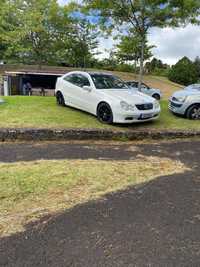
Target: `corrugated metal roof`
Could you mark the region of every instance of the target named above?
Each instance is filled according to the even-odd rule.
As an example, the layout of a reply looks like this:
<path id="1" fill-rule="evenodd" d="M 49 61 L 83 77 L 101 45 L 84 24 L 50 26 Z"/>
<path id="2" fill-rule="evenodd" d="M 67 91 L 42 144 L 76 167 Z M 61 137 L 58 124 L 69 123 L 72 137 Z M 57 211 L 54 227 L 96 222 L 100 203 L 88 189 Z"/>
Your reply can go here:
<path id="1" fill-rule="evenodd" d="M 5 75 L 9 75 L 7 76 L 12 75 L 10 76 L 15 75 L 39 75 L 46 76 L 44 75 L 49 76 L 61 76 L 67 72 L 65 71 L 64 73 L 64 70 L 61 74 L 61 72 L 57 73 L 48 71 L 49 72 L 44 71 L 46 72 L 42 71 L 37 71 L 33 70 L 35 71 L 5 71 Z"/>

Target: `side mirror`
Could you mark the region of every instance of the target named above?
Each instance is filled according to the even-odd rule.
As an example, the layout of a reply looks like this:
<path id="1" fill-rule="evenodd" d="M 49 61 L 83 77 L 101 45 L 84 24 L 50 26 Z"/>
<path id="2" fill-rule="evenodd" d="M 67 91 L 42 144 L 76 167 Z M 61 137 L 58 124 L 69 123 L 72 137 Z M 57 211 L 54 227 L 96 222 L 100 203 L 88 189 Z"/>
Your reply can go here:
<path id="1" fill-rule="evenodd" d="M 82 89 L 88 92 L 91 92 L 92 90 L 93 89 L 89 86 L 83 86 Z"/>

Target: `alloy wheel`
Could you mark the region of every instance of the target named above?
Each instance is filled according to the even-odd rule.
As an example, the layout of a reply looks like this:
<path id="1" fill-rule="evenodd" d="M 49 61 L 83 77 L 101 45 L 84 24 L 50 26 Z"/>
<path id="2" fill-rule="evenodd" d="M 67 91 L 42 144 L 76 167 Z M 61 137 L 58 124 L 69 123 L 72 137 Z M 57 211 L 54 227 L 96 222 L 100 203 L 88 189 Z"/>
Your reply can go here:
<path id="1" fill-rule="evenodd" d="M 101 104 L 98 109 L 98 115 L 97 113 L 98 118 L 101 122 L 109 124 L 112 123 L 113 119 L 113 116 L 112 111 L 109 105 L 107 104 Z"/>

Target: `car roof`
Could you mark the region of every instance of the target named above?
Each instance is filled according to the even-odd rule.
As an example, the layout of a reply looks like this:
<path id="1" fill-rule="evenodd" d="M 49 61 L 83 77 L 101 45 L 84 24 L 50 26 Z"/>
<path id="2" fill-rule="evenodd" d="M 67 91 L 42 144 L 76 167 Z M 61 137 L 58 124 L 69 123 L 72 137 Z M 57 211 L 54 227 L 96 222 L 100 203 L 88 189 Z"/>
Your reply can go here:
<path id="1" fill-rule="evenodd" d="M 93 74 L 100 75 L 104 75 L 113 76 L 113 74 L 111 73 L 96 71 L 70 71 L 72 72 L 68 72 L 67 75 L 72 74 L 82 74 L 85 75 L 83 74 L 95 75 Z"/>

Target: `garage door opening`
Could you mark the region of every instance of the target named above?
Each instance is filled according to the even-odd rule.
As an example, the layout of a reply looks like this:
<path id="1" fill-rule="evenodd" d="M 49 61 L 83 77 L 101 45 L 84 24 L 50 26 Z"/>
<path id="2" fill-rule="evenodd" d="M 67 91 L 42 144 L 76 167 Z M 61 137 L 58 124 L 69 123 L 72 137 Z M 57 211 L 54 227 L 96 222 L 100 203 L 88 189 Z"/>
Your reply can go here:
<path id="1" fill-rule="evenodd" d="M 26 73 L 22 72 L 7 72 L 4 76 L 4 95 L 27 95 L 29 94 L 29 90 L 27 88 L 27 84 L 29 84 L 31 88 L 31 94 L 33 95 L 54 96 L 55 89 L 57 78 L 63 75 L 65 73 L 34 73 L 30 72 Z"/>

